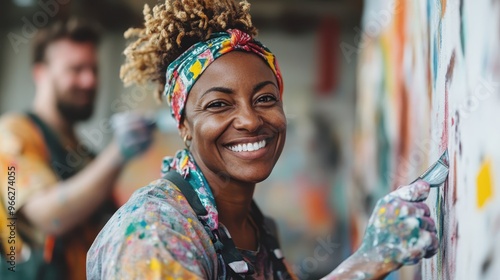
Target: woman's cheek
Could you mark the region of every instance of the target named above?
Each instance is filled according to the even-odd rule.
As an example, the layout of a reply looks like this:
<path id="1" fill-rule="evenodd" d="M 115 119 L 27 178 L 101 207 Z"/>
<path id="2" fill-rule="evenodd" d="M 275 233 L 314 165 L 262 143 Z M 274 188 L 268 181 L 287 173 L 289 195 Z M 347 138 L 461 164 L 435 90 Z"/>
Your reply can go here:
<path id="1" fill-rule="evenodd" d="M 283 109 L 279 108 L 268 118 L 269 120 L 268 122 L 279 132 L 283 133 L 286 132 L 287 122 L 286 117 L 283 111 Z"/>
<path id="2" fill-rule="evenodd" d="M 214 141 L 224 132 L 227 127 L 226 123 L 228 119 L 221 116 L 201 116 L 193 121 L 194 134 L 198 136 L 201 141 Z"/>

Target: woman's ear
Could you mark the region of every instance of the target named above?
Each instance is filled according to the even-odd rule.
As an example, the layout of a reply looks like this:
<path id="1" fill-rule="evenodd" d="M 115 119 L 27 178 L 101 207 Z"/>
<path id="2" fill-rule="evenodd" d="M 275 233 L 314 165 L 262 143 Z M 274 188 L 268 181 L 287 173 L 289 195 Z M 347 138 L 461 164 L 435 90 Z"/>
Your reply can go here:
<path id="1" fill-rule="evenodd" d="M 182 139 L 184 139 L 186 138 L 190 140 L 192 137 L 192 135 L 190 131 L 188 123 L 185 117 L 183 117 L 180 124 L 179 128 L 179 132 Z"/>
<path id="2" fill-rule="evenodd" d="M 179 132 L 182 139 L 184 143 L 186 148 L 189 150 L 191 145 L 192 135 L 189 128 L 189 125 L 185 118 L 183 118 L 180 124 L 179 128 Z"/>

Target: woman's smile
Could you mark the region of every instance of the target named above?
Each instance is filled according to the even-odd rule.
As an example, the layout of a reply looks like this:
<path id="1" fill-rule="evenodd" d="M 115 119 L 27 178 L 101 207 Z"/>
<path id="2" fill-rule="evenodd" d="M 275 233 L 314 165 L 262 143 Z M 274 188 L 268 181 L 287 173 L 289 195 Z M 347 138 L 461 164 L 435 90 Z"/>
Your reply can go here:
<path id="1" fill-rule="evenodd" d="M 224 145 L 225 149 L 230 151 L 230 153 L 239 158 L 246 160 L 253 160 L 258 159 L 268 154 L 270 145 L 272 138 L 264 136 L 255 137 L 243 138 L 233 141 L 229 144 Z"/>

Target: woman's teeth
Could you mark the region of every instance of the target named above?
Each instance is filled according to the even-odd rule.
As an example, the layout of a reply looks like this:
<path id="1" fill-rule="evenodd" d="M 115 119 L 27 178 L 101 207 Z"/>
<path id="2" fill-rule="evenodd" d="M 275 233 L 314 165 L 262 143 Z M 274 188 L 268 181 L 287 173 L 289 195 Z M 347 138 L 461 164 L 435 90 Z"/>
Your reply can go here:
<path id="1" fill-rule="evenodd" d="M 256 150 L 258 150 L 265 147 L 266 145 L 266 140 L 261 140 L 263 141 L 256 142 L 254 143 L 240 144 L 232 146 L 229 146 L 229 149 L 235 152 L 258 151 Z"/>

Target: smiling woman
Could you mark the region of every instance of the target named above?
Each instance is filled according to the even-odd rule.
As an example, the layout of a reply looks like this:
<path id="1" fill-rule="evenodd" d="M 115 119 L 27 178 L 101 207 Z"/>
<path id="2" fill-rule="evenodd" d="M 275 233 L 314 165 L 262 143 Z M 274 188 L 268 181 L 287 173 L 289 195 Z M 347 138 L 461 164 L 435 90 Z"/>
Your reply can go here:
<path id="1" fill-rule="evenodd" d="M 263 279 L 292 279 L 294 274 L 287 266 L 278 244 L 272 221 L 262 215 L 252 198 L 256 184 L 268 178 L 282 151 L 286 136 L 286 120 L 283 108 L 283 82 L 275 56 L 255 38 L 255 29 L 250 21 L 249 5 L 245 0 L 238 4 L 231 0 L 209 1 L 198 0 L 194 1 L 168 0 L 151 10 L 145 6 L 145 29 L 131 29 L 126 35 L 139 38 L 126 49 L 127 61 L 121 71 L 125 83 L 157 81 L 178 125 L 180 135 L 186 144 L 186 149 L 180 151 L 173 157 L 165 157 L 162 170 L 165 177 L 137 191 L 123 207 L 117 212 L 98 236 L 87 256 L 87 279 Z M 421 201 L 427 197 L 430 186 L 420 180 L 404 189 L 390 194 L 380 201 L 369 224 L 362 247 L 329 275 L 328 279 L 377 279 L 405 264 L 412 264 L 435 253 L 437 245 L 434 223 L 429 217 L 429 211 Z"/>
<path id="2" fill-rule="evenodd" d="M 283 110 L 280 91 L 275 76 L 267 64 L 259 57 L 253 54 L 240 52 L 232 52 L 215 61 L 203 74 L 192 88 L 186 105 L 184 122 L 180 125 L 180 133 L 192 139 L 191 152 L 194 156 L 198 165 L 204 172 L 205 177 L 210 181 L 214 180 L 214 187 L 219 185 L 217 174 L 226 174 L 231 179 L 229 183 L 239 185 L 247 183 L 253 184 L 262 181 L 268 177 L 280 155 L 285 142 L 286 122 Z"/>

